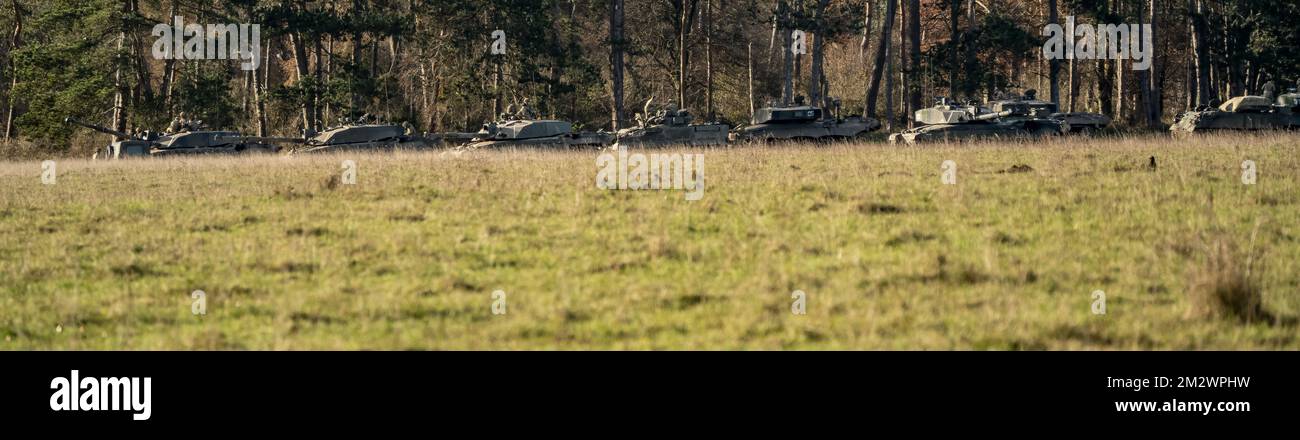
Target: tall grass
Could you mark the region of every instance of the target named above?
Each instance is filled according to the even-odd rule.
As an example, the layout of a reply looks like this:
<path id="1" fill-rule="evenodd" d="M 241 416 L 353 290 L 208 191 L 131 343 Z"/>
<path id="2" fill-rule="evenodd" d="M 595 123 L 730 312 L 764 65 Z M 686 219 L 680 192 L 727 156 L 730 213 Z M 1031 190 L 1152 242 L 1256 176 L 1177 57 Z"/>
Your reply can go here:
<path id="1" fill-rule="evenodd" d="M 596 188 L 596 153 L 539 151 L 176 158 L 121 161 L 59 160 L 56 185 L 40 184 L 40 161 L 0 162 L 0 349 L 535 349 L 743 348 L 748 349 L 1212 349 L 1300 348 L 1300 334 L 1280 323 L 1300 312 L 1300 226 L 1284 220 L 1300 215 L 1300 136 L 1282 134 L 1178 140 L 1147 136 L 1055 140 L 1039 143 L 986 142 L 899 147 L 875 143 L 705 148 L 706 189 L 702 201 L 686 201 L 680 191 L 609 191 Z M 1247 158 L 1260 164 L 1257 185 L 1242 185 L 1239 164 Z M 957 162 L 957 185 L 942 185 L 939 166 L 947 159 Z M 358 163 L 356 186 L 339 182 L 343 159 Z M 793 290 L 807 292 L 807 315 L 789 313 Z M 508 293 L 508 314 L 490 313 L 495 289 Z M 191 314 L 193 290 L 207 292 L 207 315 Z M 1092 291 L 1106 292 L 1106 315 L 1091 313 Z"/>

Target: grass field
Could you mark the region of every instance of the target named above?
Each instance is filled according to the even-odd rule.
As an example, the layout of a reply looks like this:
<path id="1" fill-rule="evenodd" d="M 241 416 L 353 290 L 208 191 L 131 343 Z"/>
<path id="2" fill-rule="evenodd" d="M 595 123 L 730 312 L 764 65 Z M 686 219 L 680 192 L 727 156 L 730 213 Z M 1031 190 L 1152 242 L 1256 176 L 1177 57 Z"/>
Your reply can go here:
<path id="1" fill-rule="evenodd" d="M 1300 137 L 1294 134 L 1176 141 L 1160 137 L 1060 141 L 1046 144 L 976 144 L 898 148 L 880 144 L 690 150 L 705 153 L 707 186 L 702 201 L 687 201 L 681 191 L 622 191 L 597 189 L 595 153 L 503 152 L 145 160 L 119 162 L 59 161 L 56 184 L 42 185 L 40 162 L 0 163 L 0 347 L 7 349 L 1270 349 L 1300 349 Z M 358 163 L 356 185 L 338 184 L 344 158 Z M 957 163 L 956 185 L 941 185 L 940 163 Z M 1258 163 L 1258 184 L 1242 184 L 1242 161 Z M 795 290 L 806 292 L 806 315 L 790 312 Z M 206 315 L 192 314 L 194 290 L 205 291 Z M 505 291 L 505 314 L 493 314 L 495 290 Z M 1105 314 L 1094 314 L 1094 290 L 1105 293 Z"/>

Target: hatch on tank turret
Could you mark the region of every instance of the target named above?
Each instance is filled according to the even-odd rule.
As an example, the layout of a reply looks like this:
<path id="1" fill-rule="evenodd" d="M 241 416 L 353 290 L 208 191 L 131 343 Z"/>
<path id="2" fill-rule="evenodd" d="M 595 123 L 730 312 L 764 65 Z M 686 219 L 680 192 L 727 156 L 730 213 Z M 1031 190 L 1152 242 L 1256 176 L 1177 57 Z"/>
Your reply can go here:
<path id="1" fill-rule="evenodd" d="M 822 120 L 822 109 L 808 106 L 801 106 L 799 107 L 784 107 L 762 108 L 755 111 L 754 116 L 754 124 L 780 123 L 789 122 L 806 122 Z"/>

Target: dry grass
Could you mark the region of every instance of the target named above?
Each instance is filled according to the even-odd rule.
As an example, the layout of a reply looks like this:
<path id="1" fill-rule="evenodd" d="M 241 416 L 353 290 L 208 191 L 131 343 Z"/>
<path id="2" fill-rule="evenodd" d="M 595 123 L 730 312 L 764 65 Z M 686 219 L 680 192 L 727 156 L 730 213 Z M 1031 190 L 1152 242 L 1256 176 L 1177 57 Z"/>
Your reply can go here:
<path id="1" fill-rule="evenodd" d="M 1188 292 L 1190 299 L 1188 316 L 1195 318 L 1225 318 L 1236 319 L 1246 323 L 1263 322 L 1274 323 L 1274 317 L 1265 310 L 1263 302 L 1261 268 L 1264 253 L 1256 247 L 1258 227 L 1251 233 L 1249 246 L 1244 249 L 1228 235 L 1214 232 L 1210 238 L 1202 238 L 1202 255 L 1190 273 Z"/>
<path id="2" fill-rule="evenodd" d="M 1060 141 L 1041 145 L 986 143 L 902 148 L 878 144 L 715 149 L 705 151 L 708 186 L 702 201 L 690 202 L 674 191 L 608 191 L 596 189 L 594 153 L 502 152 L 145 160 L 120 162 L 60 161 L 57 185 L 40 185 L 40 162 L 0 162 L 0 347 L 14 349 L 460 349 L 606 348 L 889 349 L 1300 349 L 1296 328 L 1275 323 L 1300 314 L 1300 228 L 1291 219 L 1300 218 L 1300 138 L 1290 134 L 1177 142 L 1157 137 Z M 1213 230 L 1230 243 L 1256 243 L 1204 254 L 1192 239 Z M 337 183 L 343 158 L 359 163 L 357 186 Z M 1259 163 L 1259 184 L 1242 185 L 1239 164 L 1247 158 Z M 1187 319 L 1189 309 L 1225 310 L 1243 319 Z M 946 159 L 958 163 L 958 185 L 941 185 L 939 165 Z M 508 292 L 508 314 L 491 314 L 492 290 Z M 807 315 L 789 313 L 793 290 L 807 291 Z M 207 316 L 190 314 L 193 290 L 208 294 Z M 1107 315 L 1091 314 L 1092 291 L 1106 291 Z M 1267 248 L 1267 269 L 1243 258 Z"/>

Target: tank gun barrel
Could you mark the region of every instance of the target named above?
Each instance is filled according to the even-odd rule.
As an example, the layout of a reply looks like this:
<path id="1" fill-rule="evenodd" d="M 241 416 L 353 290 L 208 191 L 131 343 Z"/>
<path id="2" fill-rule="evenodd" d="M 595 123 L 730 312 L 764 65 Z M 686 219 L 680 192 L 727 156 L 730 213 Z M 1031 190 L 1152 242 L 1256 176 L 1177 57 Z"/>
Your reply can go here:
<path id="1" fill-rule="evenodd" d="M 143 140 L 129 134 L 111 129 L 101 126 L 84 122 L 72 117 L 68 117 L 63 121 L 66 123 L 77 125 L 103 133 L 113 135 L 119 138 L 138 140 Z"/>
<path id="2" fill-rule="evenodd" d="M 980 121 L 996 119 L 1012 115 L 1014 111 L 1010 110 L 994 113 L 990 113 L 974 116 L 973 120 L 982 120 Z"/>

